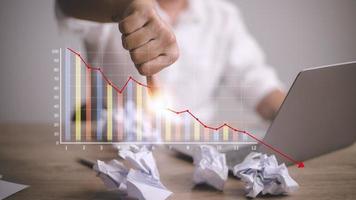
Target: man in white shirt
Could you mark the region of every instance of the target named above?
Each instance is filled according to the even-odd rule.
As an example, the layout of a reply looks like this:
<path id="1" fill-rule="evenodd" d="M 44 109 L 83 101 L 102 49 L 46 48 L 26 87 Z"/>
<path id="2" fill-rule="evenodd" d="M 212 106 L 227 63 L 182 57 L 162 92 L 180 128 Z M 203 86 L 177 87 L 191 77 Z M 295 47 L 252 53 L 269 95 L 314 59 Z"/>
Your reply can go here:
<path id="1" fill-rule="evenodd" d="M 280 83 L 273 69 L 266 65 L 262 51 L 248 32 L 235 6 L 225 0 L 71 0 L 57 0 L 57 17 L 61 26 L 79 33 L 85 42 L 89 62 L 103 65 L 105 73 L 111 75 L 111 79 L 118 85 L 124 84 L 129 74 L 144 81 L 147 75 L 148 84 L 159 82 L 159 86 L 171 91 L 171 95 L 174 100 L 172 107 L 177 110 L 189 108 L 193 112 L 202 120 L 209 121 L 213 119 L 216 109 L 216 92 L 225 89 L 238 99 L 241 95 L 247 100 L 244 106 L 256 111 L 263 118 L 267 120 L 273 119 L 285 96 Z M 239 85 L 247 88 L 243 92 L 235 90 Z"/>

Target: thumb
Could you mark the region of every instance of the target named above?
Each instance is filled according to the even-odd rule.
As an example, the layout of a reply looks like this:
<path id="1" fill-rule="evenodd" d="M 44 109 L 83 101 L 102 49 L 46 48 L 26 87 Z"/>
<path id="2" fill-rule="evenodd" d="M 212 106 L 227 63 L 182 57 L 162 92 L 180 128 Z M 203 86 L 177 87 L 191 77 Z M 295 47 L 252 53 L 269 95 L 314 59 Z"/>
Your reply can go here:
<path id="1" fill-rule="evenodd" d="M 152 96 L 154 96 L 158 94 L 159 93 L 158 89 L 159 90 L 157 77 L 154 75 L 150 76 L 146 76 L 147 86 L 148 84 L 149 90 L 149 94 Z"/>

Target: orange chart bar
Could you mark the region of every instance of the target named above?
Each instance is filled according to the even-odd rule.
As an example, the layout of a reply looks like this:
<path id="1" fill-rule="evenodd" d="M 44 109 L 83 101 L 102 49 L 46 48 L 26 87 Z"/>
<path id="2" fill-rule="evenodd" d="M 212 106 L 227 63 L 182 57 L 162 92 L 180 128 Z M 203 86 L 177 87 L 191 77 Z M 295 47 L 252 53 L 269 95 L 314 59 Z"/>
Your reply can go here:
<path id="1" fill-rule="evenodd" d="M 210 142 L 210 130 L 205 128 L 204 131 L 204 141 L 208 142 L 209 140 Z"/>
<path id="2" fill-rule="evenodd" d="M 112 141 L 112 130 L 113 132 L 112 125 L 112 115 L 113 107 L 112 109 L 113 99 L 112 90 L 112 86 L 108 85 L 107 86 L 107 139 L 108 141 Z"/>
<path id="3" fill-rule="evenodd" d="M 75 57 L 75 67 L 76 71 L 75 76 L 75 85 L 76 90 L 75 101 L 75 121 L 76 141 L 80 141 L 81 139 L 81 60 L 79 56 L 77 54 Z"/>
<path id="4" fill-rule="evenodd" d="M 175 123 L 176 128 L 175 131 L 175 139 L 176 141 L 180 141 L 181 139 L 181 124 L 179 123 Z"/>
<path id="5" fill-rule="evenodd" d="M 86 71 L 86 140 L 89 141 L 91 140 L 92 125 L 91 116 L 91 81 L 91 72 L 88 68 Z"/>

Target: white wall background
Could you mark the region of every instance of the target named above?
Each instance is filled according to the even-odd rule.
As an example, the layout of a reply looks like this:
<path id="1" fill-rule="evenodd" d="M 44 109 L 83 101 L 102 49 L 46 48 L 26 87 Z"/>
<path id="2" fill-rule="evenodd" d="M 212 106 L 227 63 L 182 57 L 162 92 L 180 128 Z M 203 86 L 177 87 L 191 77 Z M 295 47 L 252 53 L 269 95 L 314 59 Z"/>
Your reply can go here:
<path id="1" fill-rule="evenodd" d="M 356 0 L 265 0 L 231 0 L 240 7 L 249 28 L 264 49 L 270 64 L 275 66 L 282 80 L 289 86 L 297 72 L 306 66 L 314 66 L 349 61 L 356 60 Z M 52 89 L 53 85 L 52 76 L 52 63 L 50 50 L 57 47 L 74 46 L 81 46 L 74 36 L 59 36 L 53 13 L 53 1 L 43 0 L 2 0 L 0 4 L 0 84 L 0 122 L 20 122 L 31 123 L 52 121 Z"/>

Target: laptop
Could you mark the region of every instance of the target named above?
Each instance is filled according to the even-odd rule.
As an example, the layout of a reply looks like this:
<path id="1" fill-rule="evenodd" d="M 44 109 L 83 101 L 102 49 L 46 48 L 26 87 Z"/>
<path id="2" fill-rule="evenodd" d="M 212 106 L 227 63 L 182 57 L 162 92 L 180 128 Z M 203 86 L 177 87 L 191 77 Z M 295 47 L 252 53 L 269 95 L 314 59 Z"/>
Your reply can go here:
<path id="1" fill-rule="evenodd" d="M 346 147 L 354 143 L 356 138 L 356 62 L 345 63 L 306 69 L 299 73 L 289 91 L 276 117 L 270 126 L 265 136 L 258 144 L 253 146 L 249 145 L 239 146 L 238 150 L 230 150 L 226 151 L 227 163 L 230 169 L 238 163 L 242 162 L 246 155 L 252 151 L 255 151 L 275 155 L 279 161 L 289 165 L 298 163 L 300 168 L 303 161 L 338 149 Z M 182 146 L 173 148 L 186 154 L 192 154 L 192 151 L 188 151 Z"/>

